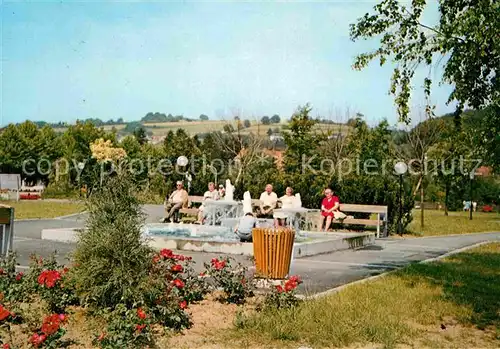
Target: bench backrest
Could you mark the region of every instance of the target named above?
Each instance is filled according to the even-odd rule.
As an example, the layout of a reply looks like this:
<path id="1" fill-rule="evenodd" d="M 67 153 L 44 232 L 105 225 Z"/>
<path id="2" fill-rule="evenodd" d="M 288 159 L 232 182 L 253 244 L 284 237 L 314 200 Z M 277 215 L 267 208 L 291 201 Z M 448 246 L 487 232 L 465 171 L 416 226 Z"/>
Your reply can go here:
<path id="1" fill-rule="evenodd" d="M 204 199 L 204 197 L 202 196 L 189 196 L 188 198 L 189 202 L 194 203 L 203 203 Z"/>
<path id="2" fill-rule="evenodd" d="M 387 206 L 377 205 L 373 205 L 353 204 L 341 204 L 339 209 L 343 212 L 352 212 L 373 213 L 383 213 L 387 214 L 387 210 L 388 210 Z"/>

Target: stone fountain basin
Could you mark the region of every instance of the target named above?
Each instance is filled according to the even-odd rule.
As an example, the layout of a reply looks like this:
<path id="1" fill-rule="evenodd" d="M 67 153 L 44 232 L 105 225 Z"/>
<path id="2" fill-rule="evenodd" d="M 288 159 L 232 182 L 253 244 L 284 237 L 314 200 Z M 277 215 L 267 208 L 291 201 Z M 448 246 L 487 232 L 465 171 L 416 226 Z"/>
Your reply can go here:
<path id="1" fill-rule="evenodd" d="M 147 224 L 144 230 L 144 238 L 149 245 L 157 250 L 165 248 L 174 250 L 206 252 L 224 254 L 231 254 L 253 256 L 253 244 L 240 242 L 229 227 L 217 226 L 203 226 L 192 224 Z M 306 231 L 301 231 L 296 236 L 293 251 L 293 258 L 299 258 L 337 251 L 357 248 L 373 244 L 375 240 L 375 234 L 370 232 L 343 233 L 329 233 Z M 77 231 L 83 228 L 64 228 L 60 229 L 43 229 L 41 235 L 42 239 L 55 241 L 75 243 Z"/>

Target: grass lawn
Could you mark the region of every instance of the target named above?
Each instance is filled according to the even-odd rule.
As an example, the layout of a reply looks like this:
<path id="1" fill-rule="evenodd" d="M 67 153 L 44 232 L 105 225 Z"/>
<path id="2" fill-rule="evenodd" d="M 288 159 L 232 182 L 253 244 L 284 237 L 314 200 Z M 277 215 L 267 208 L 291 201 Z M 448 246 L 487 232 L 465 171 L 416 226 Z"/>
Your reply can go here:
<path id="1" fill-rule="evenodd" d="M 305 302 L 295 309 L 291 310 L 264 312 L 238 317 L 235 322 L 236 327 L 222 334 L 222 342 L 253 348 L 296 348 L 302 346 L 317 348 L 347 347 L 362 346 L 366 348 L 384 347 L 443 348 L 498 348 L 500 344 L 500 243 L 493 243 L 454 256 L 440 262 L 412 265 L 373 282 L 351 286 L 341 292 L 319 299 Z"/>
<path id="2" fill-rule="evenodd" d="M 425 236 L 442 235 L 469 233 L 495 231 L 500 231 L 500 214 L 496 213 L 473 212 L 473 220 L 469 220 L 469 212 L 449 212 L 449 216 L 444 216 L 444 211 L 432 210 L 424 210 L 424 229 L 422 230 L 420 223 L 420 210 L 413 210 L 413 220 L 407 228 L 412 233 Z"/>
<path id="3" fill-rule="evenodd" d="M 1 201 L 0 203 L 14 207 L 15 219 L 51 218 L 68 215 L 80 212 L 84 210 L 83 204 L 76 202 L 61 202 L 37 200 L 31 201 Z"/>

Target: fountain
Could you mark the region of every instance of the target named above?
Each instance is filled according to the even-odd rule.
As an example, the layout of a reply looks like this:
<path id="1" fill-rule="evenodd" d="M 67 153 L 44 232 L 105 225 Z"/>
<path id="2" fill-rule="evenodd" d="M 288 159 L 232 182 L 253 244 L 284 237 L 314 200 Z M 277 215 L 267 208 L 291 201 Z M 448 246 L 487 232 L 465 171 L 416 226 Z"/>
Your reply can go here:
<path id="1" fill-rule="evenodd" d="M 233 201 L 234 190 L 234 186 L 231 183 L 230 179 L 227 179 L 226 182 L 225 193 L 224 200 L 229 201 Z"/>

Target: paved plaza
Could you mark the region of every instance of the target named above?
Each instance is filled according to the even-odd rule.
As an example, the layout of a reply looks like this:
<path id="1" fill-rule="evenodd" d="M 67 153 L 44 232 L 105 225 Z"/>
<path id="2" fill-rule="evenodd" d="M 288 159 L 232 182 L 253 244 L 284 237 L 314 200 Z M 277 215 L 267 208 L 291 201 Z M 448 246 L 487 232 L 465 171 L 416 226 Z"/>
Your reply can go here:
<path id="1" fill-rule="evenodd" d="M 377 239 L 375 244 L 356 250 L 348 250 L 292 260 L 291 273 L 301 275 L 305 281 L 300 288 L 301 293 L 310 294 L 324 291 L 337 286 L 399 268 L 411 263 L 417 262 L 442 255 L 454 250 L 485 241 L 500 241 L 500 232 L 417 238 L 389 238 Z M 14 248 L 18 254 L 18 261 L 23 268 L 29 265 L 29 254 L 34 253 L 46 257 L 56 250 L 62 263 L 66 261 L 65 257 L 75 249 L 73 244 L 41 240 L 41 230 L 52 228 L 73 228 L 84 227 L 86 214 L 81 214 L 57 219 L 35 220 L 23 220 L 15 222 L 14 239 Z M 219 255 L 211 253 L 183 251 L 182 253 L 193 257 L 196 262 L 196 267 L 201 270 L 204 263 Z M 163 214 L 163 207 L 159 205 L 146 205 L 147 222 L 157 222 Z M 252 263 L 248 257 L 235 255 L 238 261 L 250 267 Z"/>

